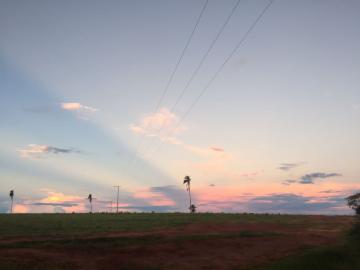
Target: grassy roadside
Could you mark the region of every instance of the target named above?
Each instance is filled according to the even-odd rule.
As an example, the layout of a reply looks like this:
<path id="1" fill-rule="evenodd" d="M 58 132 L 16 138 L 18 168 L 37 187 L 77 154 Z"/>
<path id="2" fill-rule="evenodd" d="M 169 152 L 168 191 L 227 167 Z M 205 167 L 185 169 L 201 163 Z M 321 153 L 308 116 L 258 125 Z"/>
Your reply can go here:
<path id="1" fill-rule="evenodd" d="M 302 270 L 306 269 L 313 270 L 356 270 L 360 269 L 360 222 L 357 222 L 347 236 L 343 243 L 332 247 L 321 247 L 309 250 L 300 255 L 291 256 L 267 266 L 259 268 L 258 270 Z"/>

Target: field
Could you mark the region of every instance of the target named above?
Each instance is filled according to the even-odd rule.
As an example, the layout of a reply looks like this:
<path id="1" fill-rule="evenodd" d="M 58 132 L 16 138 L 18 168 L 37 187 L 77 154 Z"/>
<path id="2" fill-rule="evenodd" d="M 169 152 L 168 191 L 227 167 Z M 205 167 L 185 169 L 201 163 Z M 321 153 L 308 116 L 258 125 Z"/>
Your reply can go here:
<path id="1" fill-rule="evenodd" d="M 354 217 L 346 216 L 259 215 L 247 214 L 159 214 L 155 213 L 143 214 L 36 214 L 0 215 L 0 269 L 188 269 L 252 269 L 261 270 L 298 269 L 360 269 L 360 251 L 359 244 L 349 232 L 354 222 Z"/>

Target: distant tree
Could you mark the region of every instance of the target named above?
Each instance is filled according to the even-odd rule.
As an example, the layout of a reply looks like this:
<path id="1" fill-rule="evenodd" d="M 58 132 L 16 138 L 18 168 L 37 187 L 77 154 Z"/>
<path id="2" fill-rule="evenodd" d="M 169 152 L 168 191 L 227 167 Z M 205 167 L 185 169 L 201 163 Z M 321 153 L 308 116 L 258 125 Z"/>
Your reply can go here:
<path id="1" fill-rule="evenodd" d="M 14 190 L 11 190 L 9 195 L 11 200 L 11 204 L 10 213 L 14 212 L 13 211 L 13 202 L 14 194 Z"/>
<path id="2" fill-rule="evenodd" d="M 185 176 L 183 182 L 183 184 L 186 184 L 186 186 L 189 196 L 189 209 L 191 213 L 194 213 L 196 210 L 196 206 L 192 204 L 191 193 L 191 187 L 190 182 L 191 184 L 191 180 L 190 176 Z"/>
<path id="3" fill-rule="evenodd" d="M 346 198 L 347 202 L 347 204 L 351 209 L 355 210 L 356 215 L 360 216 L 360 193 L 356 193 L 356 194 L 350 196 Z"/>
<path id="4" fill-rule="evenodd" d="M 90 195 L 89 193 L 88 198 L 90 205 L 90 213 L 92 213 L 92 202 L 93 198 L 91 193 Z"/>

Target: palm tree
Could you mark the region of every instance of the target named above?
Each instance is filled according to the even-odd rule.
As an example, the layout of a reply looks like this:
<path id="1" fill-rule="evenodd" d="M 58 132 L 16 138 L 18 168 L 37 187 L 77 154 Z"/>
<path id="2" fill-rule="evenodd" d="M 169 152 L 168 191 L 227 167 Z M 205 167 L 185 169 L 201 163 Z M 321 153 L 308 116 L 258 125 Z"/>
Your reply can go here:
<path id="1" fill-rule="evenodd" d="M 92 213 L 92 201 L 93 199 L 92 194 L 89 194 L 87 199 L 89 200 L 90 204 L 90 213 Z"/>
<path id="2" fill-rule="evenodd" d="M 14 212 L 13 211 L 13 202 L 14 194 L 14 190 L 11 190 L 9 195 L 11 199 L 11 207 L 10 211 L 11 209 L 10 213 Z"/>
<path id="3" fill-rule="evenodd" d="M 186 184 L 186 187 L 189 194 L 189 209 L 191 213 L 194 213 L 196 208 L 195 205 L 192 204 L 191 196 L 191 192 L 190 185 L 191 180 L 190 176 L 185 176 L 184 179 L 183 184 Z"/>

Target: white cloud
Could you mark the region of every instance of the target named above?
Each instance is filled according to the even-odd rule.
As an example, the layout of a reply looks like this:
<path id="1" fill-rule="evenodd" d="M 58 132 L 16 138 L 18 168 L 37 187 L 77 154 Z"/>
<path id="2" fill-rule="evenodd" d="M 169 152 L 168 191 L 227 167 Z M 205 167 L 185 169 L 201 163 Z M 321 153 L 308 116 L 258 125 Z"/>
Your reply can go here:
<path id="1" fill-rule="evenodd" d="M 162 141 L 170 144 L 182 147 L 185 150 L 191 153 L 201 157 L 209 159 L 224 160 L 228 160 L 232 158 L 231 154 L 226 152 L 222 147 L 216 146 L 211 146 L 206 148 L 200 147 L 194 145 L 188 144 L 178 138 L 177 135 L 183 131 L 188 129 L 184 126 L 178 125 L 179 120 L 178 116 L 171 112 L 166 108 L 161 108 L 158 112 L 150 114 L 145 115 L 138 125 L 132 124 L 128 125 L 131 132 L 137 135 L 144 135 L 147 137 L 152 137 L 157 138 Z"/>
<path id="2" fill-rule="evenodd" d="M 142 119 L 139 124 L 130 124 L 129 128 L 133 133 L 138 135 L 140 134 L 144 134 L 149 137 L 158 137 L 162 140 L 167 140 L 170 142 L 175 140 L 171 137 L 185 130 L 185 127 L 181 125 L 178 126 L 179 117 L 166 108 L 161 108 L 158 112 L 145 115 Z"/>
<path id="3" fill-rule="evenodd" d="M 134 134 L 144 134 L 145 131 L 144 130 L 142 127 L 131 124 L 130 123 L 129 128 Z"/>
<path id="4" fill-rule="evenodd" d="M 93 107 L 87 106 L 77 102 L 64 102 L 62 103 L 61 104 L 61 108 L 64 110 L 70 111 L 74 112 L 79 119 L 84 120 L 90 120 L 92 115 L 93 114 L 98 111 L 100 110 L 98 109 Z"/>
<path id="5" fill-rule="evenodd" d="M 47 146 L 48 145 L 41 145 L 33 144 L 29 144 L 27 148 L 28 149 L 26 149 L 17 150 L 20 154 L 21 157 L 26 158 L 34 157 L 38 157 L 42 154 L 46 152 Z"/>
<path id="6" fill-rule="evenodd" d="M 81 104 L 77 102 L 70 102 L 66 103 L 61 103 L 61 108 L 65 110 L 74 111 L 86 112 L 90 112 L 92 113 L 98 111 L 99 111 L 99 109 L 84 105 Z"/>

